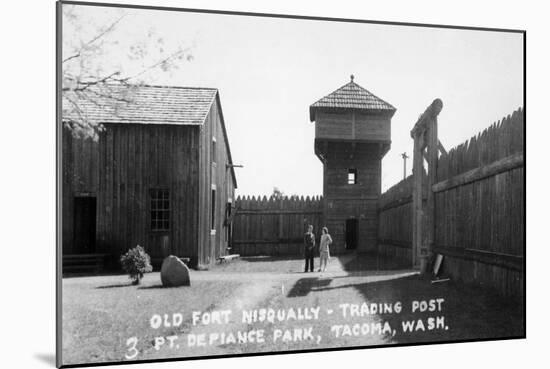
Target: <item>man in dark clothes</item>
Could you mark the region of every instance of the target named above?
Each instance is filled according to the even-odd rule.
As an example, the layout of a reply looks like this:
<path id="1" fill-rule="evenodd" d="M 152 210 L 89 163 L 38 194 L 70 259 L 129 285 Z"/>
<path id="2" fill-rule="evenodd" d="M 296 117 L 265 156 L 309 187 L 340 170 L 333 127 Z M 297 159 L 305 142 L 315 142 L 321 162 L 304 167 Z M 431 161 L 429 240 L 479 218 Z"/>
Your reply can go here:
<path id="1" fill-rule="evenodd" d="M 315 236 L 313 233 L 313 226 L 309 224 L 308 229 L 304 236 L 305 256 L 305 268 L 304 272 L 308 272 L 308 270 L 313 273 L 314 269 L 314 256 L 315 240 Z"/>

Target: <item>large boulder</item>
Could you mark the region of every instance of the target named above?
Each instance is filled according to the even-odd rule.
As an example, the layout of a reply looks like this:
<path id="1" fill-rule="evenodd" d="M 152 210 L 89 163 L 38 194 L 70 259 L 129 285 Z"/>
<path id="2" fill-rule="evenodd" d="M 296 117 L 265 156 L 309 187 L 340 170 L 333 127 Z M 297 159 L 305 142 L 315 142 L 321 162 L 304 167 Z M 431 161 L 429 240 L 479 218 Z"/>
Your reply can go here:
<path id="1" fill-rule="evenodd" d="M 170 255 L 164 259 L 161 268 L 161 279 L 162 285 L 166 287 L 189 286 L 190 284 L 190 279 L 189 270 L 187 266 L 176 256 Z"/>

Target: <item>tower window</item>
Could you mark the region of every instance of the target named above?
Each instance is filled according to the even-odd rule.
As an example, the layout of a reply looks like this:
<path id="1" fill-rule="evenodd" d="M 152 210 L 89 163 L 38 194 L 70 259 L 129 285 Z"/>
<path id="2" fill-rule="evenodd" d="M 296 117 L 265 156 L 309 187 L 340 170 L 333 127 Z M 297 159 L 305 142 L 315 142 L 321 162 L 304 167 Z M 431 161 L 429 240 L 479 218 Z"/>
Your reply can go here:
<path id="1" fill-rule="evenodd" d="M 356 184 L 357 176 L 357 170 L 352 168 L 351 168 L 349 169 L 348 170 L 348 184 Z"/>

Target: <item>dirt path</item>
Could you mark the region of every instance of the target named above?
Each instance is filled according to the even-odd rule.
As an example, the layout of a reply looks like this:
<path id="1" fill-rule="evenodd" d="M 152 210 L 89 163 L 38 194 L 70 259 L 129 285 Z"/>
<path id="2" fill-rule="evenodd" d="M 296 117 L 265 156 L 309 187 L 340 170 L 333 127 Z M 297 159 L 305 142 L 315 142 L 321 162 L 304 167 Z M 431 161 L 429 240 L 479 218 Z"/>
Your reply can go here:
<path id="1" fill-rule="evenodd" d="M 270 351 L 280 351 L 359 346 L 375 346 L 399 343 L 430 342 L 520 336 L 522 332 L 523 313 L 517 307 L 486 291 L 450 282 L 433 284 L 427 279 L 421 278 L 415 270 L 386 266 L 381 267 L 378 261 L 370 259 L 365 261 L 351 255 L 334 259 L 325 273 L 302 273 L 302 260 L 284 261 L 270 259 L 268 271 L 259 272 L 260 267 L 254 259 L 202 274 L 194 273 L 192 278 L 213 280 L 217 279 L 247 281 L 224 300 L 216 301 L 212 309 L 226 309 L 232 311 L 232 319 L 226 325 L 193 326 L 187 334 L 205 334 L 205 341 L 213 333 L 218 335 L 262 330 L 265 338 L 261 343 L 256 341 L 243 344 L 215 341 L 202 347 L 186 348 L 185 352 L 166 349 L 155 353 L 159 356 L 182 356 L 221 355 Z M 263 321 L 243 322 L 242 311 L 249 309 L 280 312 L 315 310 L 318 315 L 317 319 L 288 319 L 272 323 Z M 376 306 L 377 311 L 372 310 L 366 314 L 351 314 L 351 305 L 360 306 Z M 413 311 L 415 304 L 434 304 L 437 300 L 440 304 L 440 308 Z"/>
<path id="2" fill-rule="evenodd" d="M 484 290 L 452 281 L 434 284 L 398 264 L 388 264 L 371 257 L 349 255 L 333 258 L 326 273 L 303 273 L 303 260 L 271 257 L 247 258 L 205 271 L 191 271 L 191 286 L 183 288 L 162 288 L 159 272 L 148 275 L 140 286 L 131 286 L 124 275 L 71 278 L 63 279 L 64 349 L 66 363 L 96 362 L 174 357 L 191 357 L 263 352 L 427 342 L 515 337 L 524 335 L 524 313 L 521 306 Z M 403 321 L 426 320 L 434 316 L 443 316 L 444 324 L 438 329 L 422 329 L 406 332 L 401 329 Z M 231 311 L 226 324 L 197 324 L 193 320 L 193 311 L 212 314 L 216 311 Z M 181 312 L 182 320 L 180 325 L 153 327 L 150 322 L 154 315 L 168 315 Z M 282 311 L 282 320 L 272 321 L 243 321 L 243 311 L 256 311 L 257 316 L 271 309 L 275 315 Z M 410 312 L 411 304 L 442 298 L 442 311 Z M 350 313 L 353 304 L 357 313 L 364 306 L 393 306 L 398 301 L 403 307 L 399 313 L 378 310 L 359 315 Z M 224 338 L 240 333 L 250 341 L 244 344 Z M 189 345 L 190 334 L 194 340 L 203 337 L 204 346 Z M 157 337 L 163 337 L 166 341 L 158 350 L 154 348 Z M 135 352 L 127 340 L 132 337 L 137 338 Z M 177 336 L 171 348 L 167 336 Z M 137 352 L 136 356 L 129 359 L 128 354 Z M 264 339 L 257 340 L 260 330 Z M 250 340 L 249 332 L 255 332 Z"/>
<path id="3" fill-rule="evenodd" d="M 287 274 L 261 273 L 224 273 L 199 273 L 192 273 L 192 280 L 214 281 L 221 280 L 249 281 L 250 282 L 235 289 L 229 297 L 223 300 L 214 300 L 207 312 L 211 313 L 215 311 L 230 311 L 229 322 L 221 324 L 202 324 L 192 325 L 189 330 L 182 332 L 176 346 L 170 347 L 166 345 L 157 350 L 152 348 L 140 355 L 153 358 L 180 356 L 207 356 L 229 354 L 227 348 L 216 344 L 208 344 L 202 348 L 196 345 L 189 347 L 189 335 L 196 337 L 202 333 L 207 337 L 214 333 L 245 331 L 248 327 L 240 321 L 238 313 L 246 309 L 251 309 L 278 292 L 279 285 L 284 286 L 287 281 L 291 281 L 293 277 Z"/>
<path id="4" fill-rule="evenodd" d="M 251 352 L 297 350 L 302 349 L 357 345 L 378 345 L 390 342 L 384 334 L 372 334 L 361 337 L 335 337 L 331 330 L 332 324 L 345 323 L 347 319 L 339 315 L 338 308 L 341 302 L 362 303 L 365 299 L 358 290 L 344 287 L 357 283 L 373 283 L 411 276 L 417 273 L 410 270 L 386 271 L 345 271 L 345 265 L 352 259 L 352 255 L 333 259 L 325 272 L 304 273 L 293 270 L 285 272 L 243 272 L 228 270 L 201 272 L 192 272 L 191 279 L 195 281 L 210 281 L 223 280 L 248 281 L 233 292 L 229 298 L 214 302 L 209 311 L 230 310 L 231 314 L 228 323 L 221 324 L 195 325 L 181 335 L 173 346 L 163 345 L 160 350 L 152 349 L 145 353 L 147 357 L 222 355 Z M 274 322 L 258 321 L 251 323 L 243 322 L 243 311 L 259 311 L 272 308 L 274 312 L 305 311 L 312 308 L 319 313 L 317 319 L 296 320 L 292 319 Z M 263 330 L 264 342 L 232 343 L 225 343 L 220 336 L 254 331 Z M 206 344 L 201 347 L 188 344 L 203 333 Z M 376 323 L 376 316 L 362 319 L 362 323 Z M 284 339 L 283 335 L 288 331 L 292 334 L 292 340 Z M 297 260 L 291 269 L 299 269 L 301 261 Z"/>

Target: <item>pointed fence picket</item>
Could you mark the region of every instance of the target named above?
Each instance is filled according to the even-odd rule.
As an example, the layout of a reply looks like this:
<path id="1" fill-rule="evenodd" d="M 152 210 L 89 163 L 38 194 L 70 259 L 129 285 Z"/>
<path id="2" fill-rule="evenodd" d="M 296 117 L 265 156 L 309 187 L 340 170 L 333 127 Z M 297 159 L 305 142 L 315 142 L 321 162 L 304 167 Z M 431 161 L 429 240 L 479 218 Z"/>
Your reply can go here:
<path id="1" fill-rule="evenodd" d="M 243 256 L 256 256 L 263 255 L 268 256 L 301 255 L 303 248 L 303 236 L 308 224 L 312 224 L 318 237 L 323 225 L 322 221 L 323 197 L 300 197 L 296 196 L 279 198 L 271 197 L 246 198 L 239 196 L 236 201 L 236 212 L 233 224 L 233 230 L 232 251 Z"/>
<path id="2" fill-rule="evenodd" d="M 465 142 L 440 155 L 437 161 L 437 180 L 430 190 L 435 195 L 434 220 L 435 234 L 433 255 L 440 254 L 445 255 L 442 272 L 456 280 L 491 287 L 505 296 L 519 298 L 524 297 L 525 202 L 524 151 L 524 109 L 519 109 L 512 114 L 495 123 Z M 412 205 L 413 177 L 411 176 L 397 184 L 381 195 L 379 206 L 379 253 L 387 255 L 412 260 Z"/>

